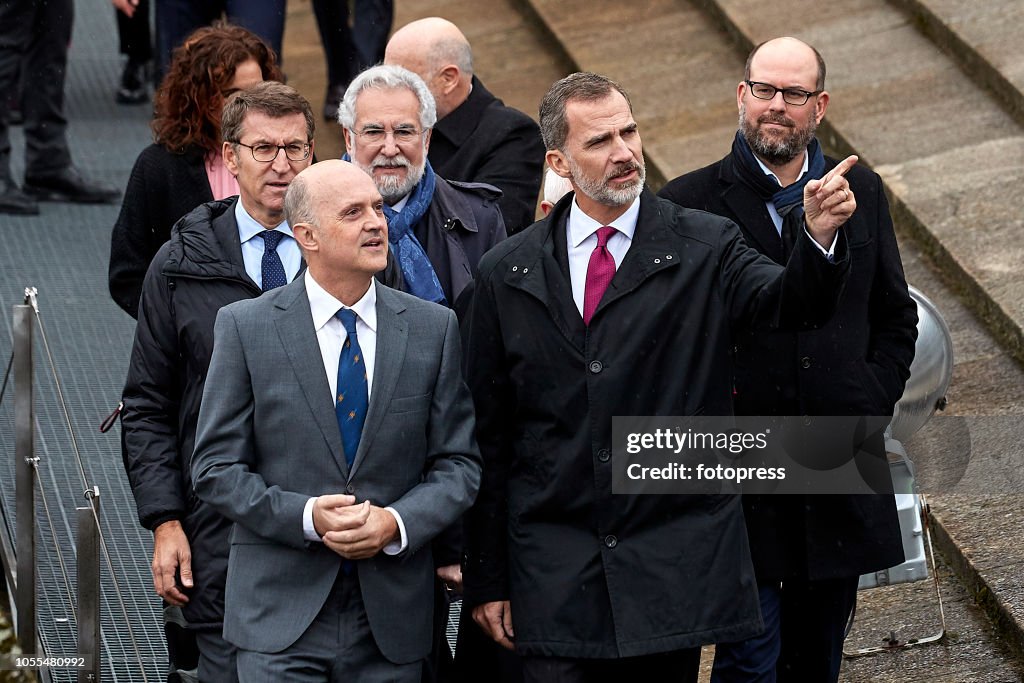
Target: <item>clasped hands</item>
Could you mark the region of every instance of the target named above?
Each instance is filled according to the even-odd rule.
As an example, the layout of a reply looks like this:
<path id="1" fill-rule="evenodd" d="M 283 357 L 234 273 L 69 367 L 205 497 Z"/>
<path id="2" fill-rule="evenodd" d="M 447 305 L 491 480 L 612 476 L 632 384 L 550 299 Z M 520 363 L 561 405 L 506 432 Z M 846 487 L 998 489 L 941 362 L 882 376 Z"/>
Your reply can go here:
<path id="1" fill-rule="evenodd" d="M 313 518 L 314 528 L 327 547 L 346 559 L 357 560 L 373 557 L 391 542 L 400 537 L 396 519 L 388 510 L 371 504 L 368 500 L 356 505 L 354 496 L 345 494 L 321 495 L 313 503 Z"/>
<path id="2" fill-rule="evenodd" d="M 858 160 L 857 155 L 850 155 L 820 179 L 811 180 L 805 185 L 803 203 L 805 220 L 809 234 L 823 249 L 829 249 L 833 242 L 839 227 L 851 217 L 856 209 L 856 199 L 845 176 Z"/>

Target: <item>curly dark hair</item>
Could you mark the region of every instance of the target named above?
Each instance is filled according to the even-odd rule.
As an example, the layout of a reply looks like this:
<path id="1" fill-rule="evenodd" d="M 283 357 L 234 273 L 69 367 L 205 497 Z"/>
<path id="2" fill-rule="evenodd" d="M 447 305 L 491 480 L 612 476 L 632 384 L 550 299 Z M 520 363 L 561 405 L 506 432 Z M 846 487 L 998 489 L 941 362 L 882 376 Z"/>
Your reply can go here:
<path id="1" fill-rule="evenodd" d="M 212 26 L 200 28 L 189 36 L 174 52 L 167 72 L 154 97 L 154 118 L 151 125 L 157 143 L 179 154 L 192 144 L 208 152 L 214 152 L 221 147 L 221 112 L 227 90 L 239 65 L 251 59 L 259 63 L 264 80 L 281 80 L 282 76 L 274 51 L 257 36 L 244 28 L 219 21 Z"/>

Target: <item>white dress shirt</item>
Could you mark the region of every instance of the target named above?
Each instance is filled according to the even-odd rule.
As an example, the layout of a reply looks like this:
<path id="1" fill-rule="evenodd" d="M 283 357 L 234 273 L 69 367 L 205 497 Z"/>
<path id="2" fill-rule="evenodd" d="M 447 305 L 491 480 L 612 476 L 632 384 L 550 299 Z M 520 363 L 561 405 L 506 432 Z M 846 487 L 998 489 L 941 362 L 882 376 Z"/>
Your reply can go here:
<path id="1" fill-rule="evenodd" d="M 574 199 L 569 212 L 566 235 L 569 271 L 574 302 L 582 317 L 583 312 L 587 271 L 592 253 L 597 246 L 597 230 L 606 225 L 595 220 L 583 212 Z M 614 260 L 617 271 L 631 245 L 638 218 L 640 201 L 639 196 L 623 214 L 607 225 L 617 229 L 606 245 Z"/>
<path id="2" fill-rule="evenodd" d="M 337 312 L 345 306 L 318 284 L 308 270 L 303 274 L 313 322 L 331 394 L 324 398 L 334 404 L 337 393 L 337 376 L 341 350 L 348 336 L 344 326 L 336 316 Z M 366 368 L 368 399 L 371 395 L 375 363 L 377 328 L 376 303 L 376 281 L 371 279 L 371 284 L 366 293 L 350 308 L 356 315 L 356 335 Z M 400 515 L 392 507 L 386 508 L 395 518 L 400 532 L 400 540 L 389 543 L 382 551 L 393 556 L 404 550 L 408 543 L 405 527 Z M 318 541 L 322 540 L 315 530 L 312 513 L 315 497 L 311 497 L 306 503 L 303 518 L 304 535 L 307 541 Z"/>
<path id="3" fill-rule="evenodd" d="M 242 258 L 247 275 L 262 289 L 262 260 L 265 250 L 264 239 L 255 237 L 264 232 L 265 228 L 247 213 L 240 198 L 235 207 L 235 217 L 241 244 Z M 287 236 L 280 241 L 276 250 L 284 268 L 287 282 L 294 280 L 300 268 L 302 259 L 300 250 L 294 237 L 292 230 L 285 220 L 273 229 Z"/>

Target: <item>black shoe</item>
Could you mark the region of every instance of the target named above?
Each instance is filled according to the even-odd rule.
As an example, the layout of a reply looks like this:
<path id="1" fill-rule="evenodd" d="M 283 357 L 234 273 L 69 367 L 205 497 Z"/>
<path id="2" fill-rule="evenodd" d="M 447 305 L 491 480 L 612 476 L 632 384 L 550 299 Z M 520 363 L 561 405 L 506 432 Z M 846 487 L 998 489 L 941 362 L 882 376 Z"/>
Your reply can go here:
<path id="1" fill-rule="evenodd" d="M 37 201 L 21 191 L 13 181 L 0 178 L 0 213 L 23 215 L 35 215 L 39 213 L 39 209 Z"/>
<path id="2" fill-rule="evenodd" d="M 336 84 L 328 87 L 325 98 L 323 113 L 325 121 L 338 123 L 338 113 L 341 102 L 347 89 L 347 84 Z"/>
<path id="3" fill-rule="evenodd" d="M 74 167 L 70 166 L 60 171 L 49 175 L 34 177 L 26 177 L 24 185 L 25 193 L 41 201 L 53 201 L 83 203 L 111 203 L 117 200 L 121 194 L 119 190 L 101 183 L 85 180 Z"/>
<path id="4" fill-rule="evenodd" d="M 150 62 L 137 62 L 130 60 L 125 65 L 121 79 L 121 84 L 116 94 L 116 102 L 120 104 L 140 104 L 149 100 L 148 82 L 150 77 Z"/>

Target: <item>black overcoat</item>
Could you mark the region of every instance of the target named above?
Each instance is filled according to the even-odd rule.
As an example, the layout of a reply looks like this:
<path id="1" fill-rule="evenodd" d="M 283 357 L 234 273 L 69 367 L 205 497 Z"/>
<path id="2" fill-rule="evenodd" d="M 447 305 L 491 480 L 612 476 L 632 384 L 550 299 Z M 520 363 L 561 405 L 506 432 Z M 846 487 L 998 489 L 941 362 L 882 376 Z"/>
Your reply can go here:
<path id="1" fill-rule="evenodd" d="M 213 329 L 218 311 L 227 304 L 261 295 L 261 290 L 246 274 L 234 212 L 238 197 L 201 204 L 176 224 L 170 239 L 159 250 L 147 272 L 125 388 L 123 392 L 122 434 L 124 463 L 136 502 L 140 524 L 151 531 L 167 520 L 180 520 L 191 545 L 194 586 L 183 610 L 190 624 L 201 626 L 219 625 L 223 616 L 224 587 L 229 546 L 230 523 L 194 494 L 190 473 L 199 409 L 213 348 Z"/>
<path id="2" fill-rule="evenodd" d="M 474 77 L 472 90 L 466 101 L 438 122 L 433 129 L 428 157 L 435 173 L 449 180 L 491 184 L 503 192 L 499 202 L 507 233 L 512 234 L 533 223 L 542 180 L 545 150 L 537 123 L 524 113 L 507 106 L 487 90 L 479 79 Z"/>
<path id="3" fill-rule="evenodd" d="M 811 326 L 831 314 L 846 271 L 845 242 L 840 238 L 837 264 L 830 264 L 805 235 L 800 238 L 787 271 L 745 245 L 738 227 L 727 219 L 679 207 L 644 191 L 632 244 L 587 328 L 573 301 L 566 257 L 566 221 L 572 194 L 562 199 L 549 216 L 484 255 L 468 322 L 467 372 L 477 409 L 479 442 L 485 463 L 481 490 L 467 525 L 466 597 L 472 603 L 511 599 L 517 650 L 526 654 L 586 658 L 629 657 L 748 637 L 761 628 L 739 497 L 684 495 L 611 495 L 612 416 L 731 414 L 733 332 L 755 318 L 769 324 Z"/>
<path id="4" fill-rule="evenodd" d="M 736 345 L 736 413 L 752 415 L 853 415 L 890 416 L 908 377 L 916 341 L 916 307 L 909 295 L 887 202 L 879 176 L 857 165 L 846 175 L 858 203 L 855 213 L 843 228 L 849 245 L 850 275 L 835 314 L 821 329 L 796 332 L 756 328 L 739 336 Z M 752 552 L 759 581 L 776 581 L 789 577 L 821 579 L 856 575 L 889 567 L 904 561 L 893 496 L 862 496 L 750 497 L 745 503 Z M 783 258 L 781 241 L 764 202 L 735 173 L 732 156 L 670 182 L 658 194 L 680 205 L 723 215 L 739 224 L 748 243 L 781 264 Z M 839 162 L 826 158 L 826 172 Z"/>

